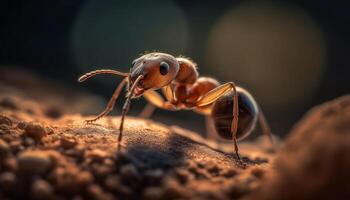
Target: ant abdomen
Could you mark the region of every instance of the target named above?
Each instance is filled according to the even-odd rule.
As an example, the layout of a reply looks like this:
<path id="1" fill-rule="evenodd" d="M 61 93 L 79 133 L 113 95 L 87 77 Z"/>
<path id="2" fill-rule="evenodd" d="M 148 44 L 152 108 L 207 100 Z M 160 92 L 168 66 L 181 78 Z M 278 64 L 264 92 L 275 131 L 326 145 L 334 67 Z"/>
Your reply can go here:
<path id="1" fill-rule="evenodd" d="M 242 139 L 249 135 L 255 127 L 257 121 L 258 115 L 258 107 L 254 99 L 251 94 L 242 88 L 236 87 L 238 95 L 238 104 L 239 108 L 238 123 L 238 128 L 236 136 L 238 140 Z M 221 137 L 225 139 L 232 140 L 231 128 L 233 117 L 233 97 L 234 93 L 231 92 L 221 97 L 214 103 L 212 113 L 212 117 L 216 131 Z"/>

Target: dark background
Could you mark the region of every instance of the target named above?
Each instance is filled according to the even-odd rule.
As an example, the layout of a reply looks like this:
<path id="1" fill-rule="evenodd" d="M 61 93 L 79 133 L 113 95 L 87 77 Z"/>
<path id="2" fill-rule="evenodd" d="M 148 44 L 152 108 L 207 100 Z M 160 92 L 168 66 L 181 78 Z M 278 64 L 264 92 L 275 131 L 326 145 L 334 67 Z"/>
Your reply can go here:
<path id="1" fill-rule="evenodd" d="M 212 76 L 222 81 L 234 81 L 251 91 L 265 112 L 274 132 L 280 135 L 285 135 L 294 123 L 312 106 L 347 93 L 350 88 L 349 72 L 350 14 L 348 5 L 329 1 L 304 0 L 294 1 L 191 1 L 184 0 L 164 1 L 108 1 L 58 0 L 24 1 L 14 0 L 1 2 L 0 61 L 1 67 L 20 67 L 59 81 L 72 88 L 89 91 L 104 96 L 107 100 L 120 79 L 115 77 L 97 77 L 82 86 L 76 82 L 77 77 L 83 73 L 96 68 L 113 68 L 123 71 L 127 71 L 132 60 L 144 52 L 156 50 L 178 55 L 187 55 L 198 63 L 200 73 Z M 172 112 L 158 110 L 155 114 L 154 119 L 171 124 L 177 124 L 195 130 L 204 132 L 204 118 L 188 111 Z M 139 112 L 145 102 L 141 100 L 133 103 L 133 114 Z M 116 107 L 119 113 L 121 103 L 121 99 Z"/>

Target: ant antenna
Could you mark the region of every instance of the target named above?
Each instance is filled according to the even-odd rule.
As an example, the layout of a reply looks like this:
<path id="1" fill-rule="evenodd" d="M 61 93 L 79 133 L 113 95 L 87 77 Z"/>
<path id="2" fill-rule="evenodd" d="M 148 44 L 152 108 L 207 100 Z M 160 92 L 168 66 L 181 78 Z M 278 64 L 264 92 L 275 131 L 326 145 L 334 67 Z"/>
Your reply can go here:
<path id="1" fill-rule="evenodd" d="M 78 81 L 81 82 L 83 82 L 88 79 L 98 74 L 108 74 L 119 75 L 125 77 L 126 77 L 130 74 L 121 72 L 115 70 L 107 69 L 100 69 L 102 70 L 97 70 L 89 72 L 85 74 L 80 77 L 79 77 Z"/>

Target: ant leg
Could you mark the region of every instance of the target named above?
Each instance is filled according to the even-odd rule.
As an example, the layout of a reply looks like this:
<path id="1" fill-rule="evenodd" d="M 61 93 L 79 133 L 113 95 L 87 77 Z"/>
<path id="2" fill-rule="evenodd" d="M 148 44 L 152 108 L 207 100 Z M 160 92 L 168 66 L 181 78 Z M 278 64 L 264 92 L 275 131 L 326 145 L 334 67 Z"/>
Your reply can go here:
<path id="1" fill-rule="evenodd" d="M 206 129 L 207 133 L 207 138 L 211 140 L 217 141 L 218 139 L 216 131 L 213 123 L 214 123 L 211 117 L 209 116 L 205 116 Z"/>
<path id="2" fill-rule="evenodd" d="M 175 96 L 173 86 L 174 85 L 170 84 L 165 86 L 162 88 L 162 91 L 167 101 L 172 102 L 176 101 L 175 100 Z"/>
<path id="3" fill-rule="evenodd" d="M 237 157 L 241 164 L 243 164 L 238 151 L 237 139 L 238 119 L 239 108 L 238 107 L 238 94 L 237 92 L 235 83 L 231 82 L 230 82 L 219 86 L 213 89 L 206 94 L 201 98 L 200 98 L 196 104 L 197 107 L 205 106 L 210 104 L 214 102 L 222 96 L 233 90 L 234 93 L 233 98 L 233 104 L 234 102 L 233 109 L 233 118 L 232 122 L 231 127 L 232 138 L 235 146 L 235 152 Z"/>
<path id="4" fill-rule="evenodd" d="M 138 83 L 138 82 L 145 76 L 141 75 L 137 77 L 137 78 L 131 87 L 127 95 L 127 98 L 123 106 L 122 110 L 122 114 L 120 124 L 119 130 L 118 143 L 118 151 L 120 148 L 120 144 L 122 139 L 122 135 L 124 126 L 125 117 L 129 110 L 130 106 L 131 99 L 133 95 L 135 89 Z"/>
<path id="5" fill-rule="evenodd" d="M 263 133 L 267 138 L 272 148 L 274 148 L 275 147 L 272 136 L 271 130 L 264 114 L 260 108 L 259 107 L 259 112 L 258 116 L 259 124 L 261 128 Z"/>
<path id="6" fill-rule="evenodd" d="M 146 91 L 143 95 L 144 98 L 153 105 L 157 107 L 162 109 L 171 110 L 175 111 L 176 110 L 174 106 L 171 102 L 167 101 L 164 100 L 161 95 L 154 91 L 150 90 L 148 91 Z"/>
<path id="7" fill-rule="evenodd" d="M 158 103 L 150 103 L 152 104 L 147 104 L 140 114 L 139 113 L 139 117 L 146 118 L 150 118 L 154 112 L 156 108 L 155 105 L 160 108 L 167 109 L 171 106 L 158 105 Z M 168 85 L 163 87 L 162 90 L 162 91 L 168 102 L 173 102 L 175 98 L 174 95 L 173 89 L 171 84 Z M 143 96 L 150 102 L 155 101 L 165 101 L 157 94 L 150 94 L 153 92 L 147 92 L 149 93 Z M 166 104 L 172 104 L 170 103 L 163 103 Z"/>
<path id="8" fill-rule="evenodd" d="M 94 118 L 93 119 L 85 120 L 86 123 L 91 123 L 96 121 L 101 118 L 105 116 L 110 112 L 111 112 L 117 99 L 119 96 L 122 89 L 125 85 L 127 82 L 127 78 L 124 78 L 120 84 L 118 86 L 114 92 L 113 95 L 110 99 L 104 111 L 102 112 Z"/>
<path id="9" fill-rule="evenodd" d="M 214 122 L 211 116 L 212 105 L 208 106 L 200 107 L 196 107 L 192 110 L 195 111 L 197 113 L 205 116 L 205 121 L 207 136 L 207 138 L 212 140 L 217 141 L 218 139 L 216 130 L 214 126 Z"/>
<path id="10" fill-rule="evenodd" d="M 146 105 L 138 116 L 138 117 L 145 118 L 151 118 L 151 117 L 153 114 L 156 108 L 153 104 L 149 103 L 146 104 L 148 105 Z"/>

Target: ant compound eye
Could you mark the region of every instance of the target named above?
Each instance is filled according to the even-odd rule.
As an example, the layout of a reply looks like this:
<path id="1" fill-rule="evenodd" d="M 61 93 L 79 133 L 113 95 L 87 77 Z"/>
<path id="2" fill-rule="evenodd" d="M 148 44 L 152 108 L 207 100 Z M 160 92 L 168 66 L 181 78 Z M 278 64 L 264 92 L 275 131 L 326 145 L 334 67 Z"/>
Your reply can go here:
<path id="1" fill-rule="evenodd" d="M 166 75 L 169 71 L 169 64 L 165 62 L 161 62 L 160 64 L 160 68 L 159 68 L 161 76 L 162 75 Z"/>
<path id="2" fill-rule="evenodd" d="M 136 60 L 134 60 L 131 65 L 131 69 L 136 63 Z"/>

